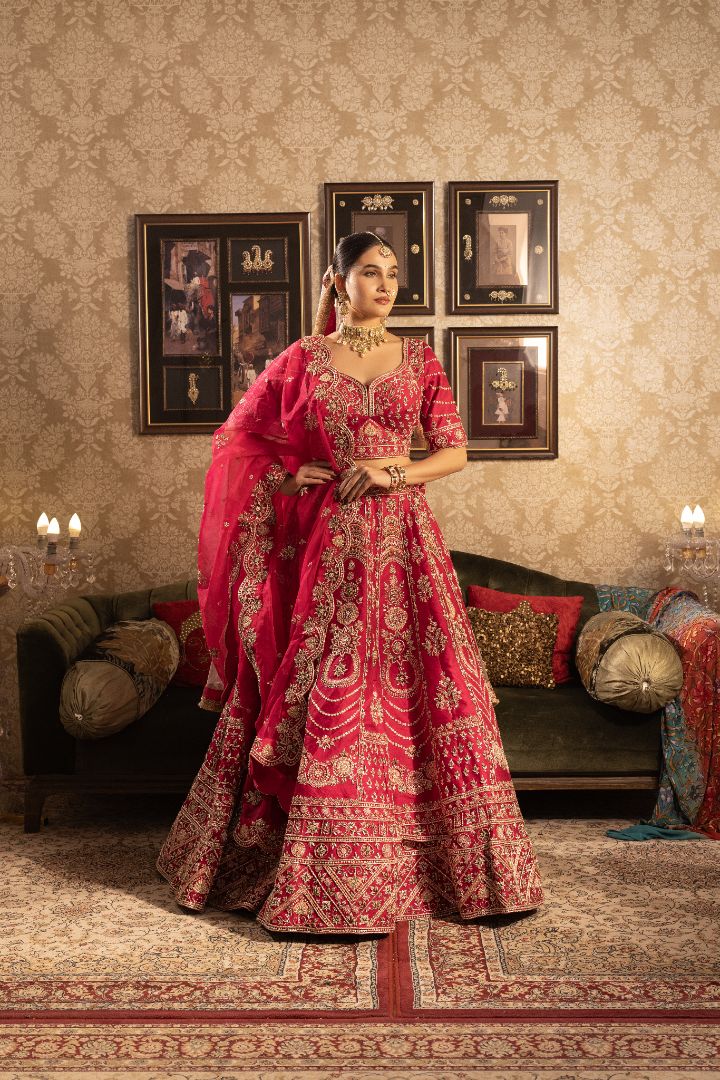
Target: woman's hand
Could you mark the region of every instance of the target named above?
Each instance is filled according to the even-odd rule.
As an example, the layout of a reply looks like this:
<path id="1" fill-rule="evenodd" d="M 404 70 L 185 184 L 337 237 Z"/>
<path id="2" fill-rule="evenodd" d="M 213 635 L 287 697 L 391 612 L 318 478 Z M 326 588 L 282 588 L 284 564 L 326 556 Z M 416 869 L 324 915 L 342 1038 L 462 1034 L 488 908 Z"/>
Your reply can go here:
<path id="1" fill-rule="evenodd" d="M 385 469 L 362 464 L 342 474 L 342 478 L 338 484 L 336 496 L 339 501 L 346 502 L 361 496 L 373 488 L 389 489 L 391 485 L 391 476 Z"/>
<path id="2" fill-rule="evenodd" d="M 305 488 L 313 485 L 324 484 L 335 477 L 335 473 L 328 461 L 320 460 L 314 460 L 301 465 L 294 476 L 288 475 L 279 490 L 283 495 L 297 495 Z"/>
<path id="3" fill-rule="evenodd" d="M 323 275 L 322 282 L 322 287 L 326 289 L 334 284 L 334 273 L 331 263 Z"/>

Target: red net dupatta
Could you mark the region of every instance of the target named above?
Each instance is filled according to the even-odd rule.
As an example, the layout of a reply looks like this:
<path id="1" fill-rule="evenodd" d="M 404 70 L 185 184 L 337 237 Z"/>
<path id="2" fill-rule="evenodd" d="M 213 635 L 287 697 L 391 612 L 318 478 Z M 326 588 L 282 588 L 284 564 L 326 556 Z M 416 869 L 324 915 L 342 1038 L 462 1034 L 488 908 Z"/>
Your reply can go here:
<path id="1" fill-rule="evenodd" d="M 207 472 L 198 548 L 198 597 L 211 664 L 200 706 L 220 712 L 233 693 L 236 699 L 256 708 L 271 682 L 288 637 L 291 606 L 287 602 L 288 590 L 299 590 L 307 545 L 299 542 L 312 533 L 322 504 L 334 493 L 334 484 L 310 488 L 304 497 L 280 495 L 279 490 L 288 472 L 294 473 L 303 461 L 319 459 L 339 468 L 323 425 L 307 418 L 315 416 L 312 387 L 315 380 L 306 367 L 302 347 L 296 342 L 272 361 L 257 378 L 213 437 L 212 462 Z"/>

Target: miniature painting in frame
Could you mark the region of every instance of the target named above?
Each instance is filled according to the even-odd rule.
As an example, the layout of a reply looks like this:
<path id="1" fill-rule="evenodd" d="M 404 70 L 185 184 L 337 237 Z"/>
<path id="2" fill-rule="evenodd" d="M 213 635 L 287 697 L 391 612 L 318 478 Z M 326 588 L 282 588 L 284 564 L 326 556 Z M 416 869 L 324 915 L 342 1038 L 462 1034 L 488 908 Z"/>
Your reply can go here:
<path id="1" fill-rule="evenodd" d="M 312 320 L 309 263 L 309 216 L 307 212 L 254 214 L 151 214 L 135 216 L 138 287 L 140 434 L 212 433 L 227 417 L 260 372 L 291 342 L 310 332 Z"/>
<path id="2" fill-rule="evenodd" d="M 255 379 L 275 357 L 290 344 L 288 324 L 287 296 L 284 292 L 262 293 L 234 293 L 230 294 L 232 325 L 231 343 L 232 357 L 231 400 L 234 407 Z"/>
<path id="3" fill-rule="evenodd" d="M 451 267 L 448 277 L 450 294 L 450 313 L 496 314 L 500 311 L 519 313 L 558 313 L 557 208 L 558 181 L 506 183 L 449 183 L 449 203 Z"/>
<path id="4" fill-rule="evenodd" d="M 388 324 L 388 330 L 398 336 L 420 338 L 434 349 L 435 331 L 432 325 L 418 326 L 399 326 Z M 411 459 L 420 458 L 427 456 L 427 445 L 422 429 L 419 424 L 414 430 L 411 438 L 410 453 Z"/>
<path id="5" fill-rule="evenodd" d="M 468 438 L 468 458 L 519 459 L 556 458 L 558 454 L 557 413 L 557 327 L 476 327 L 449 329 L 449 352 L 453 392 Z"/>
<path id="6" fill-rule="evenodd" d="M 215 238 L 204 240 L 164 240 L 160 243 L 163 269 L 163 356 L 195 356 L 200 352 L 213 356 L 219 355 L 217 273 L 219 240 Z"/>
<path id="7" fill-rule="evenodd" d="M 336 245 L 341 238 L 354 232 L 371 231 L 392 245 L 397 254 L 398 266 L 398 291 L 393 310 L 394 315 L 434 314 L 434 186 L 432 182 L 413 183 L 394 182 L 384 185 L 368 185 L 361 183 L 325 183 L 325 196 L 327 265 L 331 261 Z"/>

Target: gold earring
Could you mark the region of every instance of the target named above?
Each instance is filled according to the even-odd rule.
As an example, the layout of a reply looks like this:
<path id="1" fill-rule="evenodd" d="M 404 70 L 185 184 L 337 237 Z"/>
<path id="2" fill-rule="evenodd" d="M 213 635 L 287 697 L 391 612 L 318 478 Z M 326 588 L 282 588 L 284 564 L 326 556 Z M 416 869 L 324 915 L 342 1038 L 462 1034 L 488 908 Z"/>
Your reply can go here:
<path id="1" fill-rule="evenodd" d="M 341 293 L 339 296 L 339 310 L 340 316 L 344 318 L 348 314 L 350 305 L 349 302 L 349 297 L 347 293 Z"/>

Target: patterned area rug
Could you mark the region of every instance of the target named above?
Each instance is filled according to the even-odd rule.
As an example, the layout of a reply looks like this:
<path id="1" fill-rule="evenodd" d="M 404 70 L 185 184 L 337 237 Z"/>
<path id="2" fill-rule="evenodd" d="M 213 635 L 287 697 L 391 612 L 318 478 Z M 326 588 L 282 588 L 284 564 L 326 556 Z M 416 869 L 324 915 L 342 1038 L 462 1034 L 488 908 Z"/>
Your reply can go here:
<path id="1" fill-rule="evenodd" d="M 493 1023 L 339 1024 L 267 1021 L 261 1025 L 170 1024 L 159 1027 L 134 1023 L 82 1026 L 49 1024 L 27 1028 L 0 1026 L 0 1078 L 19 1080 L 31 1075 L 37 1080 L 112 1080 L 121 1075 L 140 1080 L 334 1080 L 351 1077 L 355 1080 L 574 1080 L 703 1080 L 720 1075 L 715 1066 L 720 1057 L 720 1025 L 694 1023 L 633 1025 L 616 1023 Z"/>
<path id="2" fill-rule="evenodd" d="M 455 920 L 420 920 L 402 925 L 397 933 L 398 989 L 401 1015 L 448 1016 L 536 1015 L 562 1017 L 612 1014 L 679 1017 L 714 1016 L 720 1020 L 720 940 L 714 928 L 720 925 L 720 844 L 713 841 L 654 841 L 638 843 L 616 841 L 606 836 L 607 821 L 547 821 L 528 823 L 541 868 L 547 903 L 530 916 L 489 918 L 470 926 Z"/>
<path id="3" fill-rule="evenodd" d="M 236 1019 L 316 1014 L 388 1017 L 390 938 L 320 940 L 267 933 L 248 913 L 215 911 L 193 913 L 176 906 L 166 883 L 155 870 L 155 858 L 168 827 L 127 818 L 90 826 L 58 822 L 36 834 L 24 834 L 17 828 L 3 827 L 4 872 L 0 881 L 0 906 L 5 946 L 0 952 L 0 1017 L 49 1015 L 166 1018 L 182 1015 Z"/>
<path id="4" fill-rule="evenodd" d="M 139 811 L 112 814 L 112 806 L 92 819 L 54 814 L 40 833 L 26 835 L 14 820 L 0 826 L 5 857 L 0 885 L 3 943 L 0 953 L 0 1020 L 7 1021 L 236 1021 L 277 1018 L 383 1022 L 391 1019 L 465 1021 L 538 1018 L 550 1021 L 635 1019 L 720 1020 L 720 843 L 710 841 L 625 843 L 607 838 L 604 830 L 627 822 L 600 820 L 528 820 L 548 902 L 535 913 L 461 923 L 454 919 L 416 921 L 383 938 L 322 939 L 268 933 L 247 914 L 211 910 L 189 915 L 176 906 L 153 864 L 168 827 L 167 812 Z"/>

